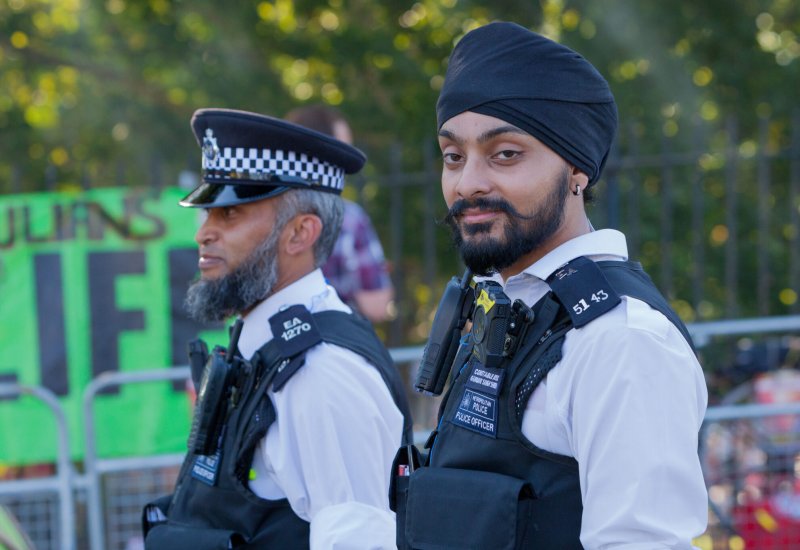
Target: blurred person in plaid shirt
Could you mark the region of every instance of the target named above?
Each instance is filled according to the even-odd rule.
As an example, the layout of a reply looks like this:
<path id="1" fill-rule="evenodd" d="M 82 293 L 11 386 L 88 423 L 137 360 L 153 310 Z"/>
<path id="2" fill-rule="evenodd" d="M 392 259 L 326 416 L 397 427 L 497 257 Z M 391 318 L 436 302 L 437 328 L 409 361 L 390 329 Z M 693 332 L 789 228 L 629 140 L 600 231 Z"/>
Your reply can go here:
<path id="1" fill-rule="evenodd" d="M 335 288 L 341 299 L 372 322 L 381 322 L 392 318 L 394 292 L 382 246 L 369 217 L 360 205 L 345 199 L 344 219 L 339 237 L 329 258 L 322 268 L 323 273 L 331 286 Z M 285 115 L 286 120 L 334 137 L 348 144 L 352 144 L 352 132 L 344 116 L 334 108 L 319 104 L 296 108 Z"/>

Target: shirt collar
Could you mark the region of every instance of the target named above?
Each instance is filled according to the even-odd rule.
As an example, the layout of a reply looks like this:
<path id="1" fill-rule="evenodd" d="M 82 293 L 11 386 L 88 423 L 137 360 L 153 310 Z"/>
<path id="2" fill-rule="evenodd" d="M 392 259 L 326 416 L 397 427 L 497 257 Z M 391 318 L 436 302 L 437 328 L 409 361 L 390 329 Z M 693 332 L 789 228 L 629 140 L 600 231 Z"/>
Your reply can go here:
<path id="1" fill-rule="evenodd" d="M 313 312 L 316 300 L 330 291 L 320 269 L 316 269 L 273 294 L 261 302 L 243 318 L 244 323 L 239 341 L 239 348 L 243 357 L 248 358 L 262 345 L 273 337 L 268 319 L 285 307 L 298 304 L 304 305 L 308 310 Z"/>
<path id="2" fill-rule="evenodd" d="M 603 229 L 581 235 L 562 244 L 525 269 L 519 274 L 510 277 L 507 283 L 518 278 L 533 276 L 544 281 L 556 270 L 577 257 L 584 256 L 595 261 L 608 260 L 627 260 L 628 256 L 627 244 L 624 234 L 616 230 L 610 229 Z"/>

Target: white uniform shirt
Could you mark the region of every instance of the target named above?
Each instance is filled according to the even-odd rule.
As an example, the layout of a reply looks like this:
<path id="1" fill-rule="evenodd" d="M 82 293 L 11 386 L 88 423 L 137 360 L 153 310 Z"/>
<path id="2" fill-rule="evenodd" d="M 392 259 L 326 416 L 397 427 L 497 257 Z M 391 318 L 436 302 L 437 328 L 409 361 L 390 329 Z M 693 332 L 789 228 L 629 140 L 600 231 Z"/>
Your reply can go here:
<path id="1" fill-rule="evenodd" d="M 580 543 L 587 549 L 657 550 L 691 548 L 691 539 L 703 533 L 707 522 L 707 494 L 698 456 L 698 433 L 707 407 L 707 389 L 701 367 L 679 330 L 664 316 L 640 300 L 623 296 L 620 305 L 580 329 L 572 329 L 565 336 L 562 361 L 553 368 L 532 394 L 522 418 L 522 433 L 539 448 L 575 458 L 578 462 L 583 508 Z M 594 260 L 627 260 L 627 249 L 624 234 L 613 230 L 600 230 L 570 240 L 504 283 L 505 292 L 512 301 L 518 298 L 532 306 L 550 289 L 544 281 L 563 264 L 582 255 Z"/>
<path id="2" fill-rule="evenodd" d="M 376 549 L 395 548 L 395 518 L 389 507 L 388 498 L 391 464 L 401 442 L 403 418 L 378 370 L 358 355 L 346 349 L 323 342 L 307 352 L 305 363 L 278 392 L 269 389 L 269 396 L 275 406 L 276 418 L 258 447 L 252 465 L 256 478 L 250 482 L 251 491 L 265 499 L 287 498 L 293 511 L 302 519 L 310 522 L 310 543 L 312 549 Z M 245 317 L 239 345 L 242 355 L 247 358 L 273 337 L 268 319 L 285 306 L 301 304 L 313 312 L 328 310 L 350 311 L 331 287 L 327 286 L 320 270 L 316 270 L 276 293 L 260 304 Z"/>

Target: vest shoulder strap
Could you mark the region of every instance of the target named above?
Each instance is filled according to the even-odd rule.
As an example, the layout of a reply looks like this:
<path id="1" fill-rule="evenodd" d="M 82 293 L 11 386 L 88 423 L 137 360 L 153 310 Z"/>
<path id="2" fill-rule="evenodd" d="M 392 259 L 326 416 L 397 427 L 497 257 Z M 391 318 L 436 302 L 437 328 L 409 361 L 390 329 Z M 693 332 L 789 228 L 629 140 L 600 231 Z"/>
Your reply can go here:
<path id="1" fill-rule="evenodd" d="M 260 348 L 256 353 L 267 373 L 278 367 L 271 384 L 276 392 L 303 366 L 306 352 L 323 341 L 344 348 L 357 354 L 376 367 L 387 386 L 394 400 L 404 417 L 404 439 L 410 442 L 413 437 L 410 408 L 402 381 L 390 355 L 383 345 L 369 322 L 359 316 L 342 311 L 332 310 L 310 313 L 302 306 L 292 306 L 288 311 L 298 307 L 302 308 L 308 315 L 297 316 L 298 310 L 294 310 L 295 314 L 282 316 L 278 321 L 289 322 L 289 329 L 307 323 L 310 328 L 306 332 L 315 336 L 302 338 L 303 345 L 288 346 L 281 332 L 274 329 L 284 325 L 272 322 L 274 317 L 270 319 L 275 337 Z"/>
<path id="2" fill-rule="evenodd" d="M 664 297 L 638 262 L 630 261 L 599 261 L 598 265 L 613 288 L 621 295 L 626 295 L 643 301 L 661 313 L 678 328 L 693 350 L 695 349 L 690 333 L 683 322 Z"/>
<path id="3" fill-rule="evenodd" d="M 553 292 L 564 306 L 571 319 L 573 327 L 579 328 L 614 308 L 620 301 L 619 297 L 625 295 L 641 300 L 660 312 L 678 328 L 688 343 L 694 348 L 692 340 L 687 328 L 643 269 L 640 263 L 632 261 L 614 261 L 610 260 L 594 262 L 580 256 L 555 272 L 547 281 Z"/>
<path id="4" fill-rule="evenodd" d="M 329 310 L 315 314 L 324 341 L 347 349 L 361 356 L 370 363 L 376 366 L 394 401 L 404 418 L 403 439 L 403 444 L 411 444 L 413 440 L 413 426 L 411 412 L 403 382 L 391 356 L 379 339 L 369 321 L 357 315 L 333 310 Z"/>
<path id="5" fill-rule="evenodd" d="M 594 262 L 582 256 L 572 260 L 556 271 L 546 281 L 569 315 L 573 326 L 578 329 L 608 312 L 621 302 L 620 296 L 610 284 L 600 267 Z"/>
<path id="6" fill-rule="evenodd" d="M 378 338 L 369 322 L 359 316 L 341 311 L 329 310 L 313 314 L 325 342 L 340 346 L 356 353 L 364 358 L 369 362 L 376 365 L 393 365 L 393 361 L 390 355 Z"/>
<path id="7" fill-rule="evenodd" d="M 374 365 L 387 366 L 393 364 L 391 357 L 382 345 L 369 324 L 355 315 L 340 311 L 333 310 L 311 313 L 303 306 L 293 306 L 270 318 L 274 337 L 255 352 L 267 371 L 282 361 L 287 363 L 276 375 L 272 386 L 278 390 L 298 370 L 307 351 L 324 341 L 347 349 L 359 355 Z M 293 363 L 298 363 L 291 368 Z"/>
<path id="8" fill-rule="evenodd" d="M 606 290 L 614 307 L 619 301 L 619 296 L 628 296 L 641 300 L 660 312 L 679 329 L 686 340 L 694 350 L 691 337 L 684 324 L 668 303 L 638 262 L 628 261 L 596 261 L 597 270 L 584 262 L 579 263 L 574 278 L 569 268 L 572 262 L 557 272 L 551 278 L 567 284 L 572 281 L 587 288 L 586 283 L 591 282 L 590 289 L 596 292 Z M 524 349 L 515 360 L 518 364 L 524 362 L 530 366 L 519 373 L 521 379 L 516 396 L 518 417 L 521 417 L 522 409 L 536 386 L 561 359 L 561 343 L 555 342 L 548 352 L 540 350 L 537 342 Z M 580 294 L 568 288 L 551 283 L 554 295 L 563 306 L 558 315 L 551 314 L 548 318 L 553 333 L 561 340 L 569 328 L 582 326 L 611 309 L 595 307 L 591 317 L 581 319 L 581 324 L 576 324 L 576 309 L 570 311 L 569 306 L 580 306 Z M 549 356 L 542 364 L 538 364 L 539 356 L 546 352 Z M 559 279 L 556 275 L 566 270 L 567 274 Z M 549 293 L 542 301 L 546 305 Z M 542 308 L 541 302 L 534 309 Z M 563 303 L 566 296 L 569 303 Z M 541 329 L 533 334 L 541 334 Z M 583 272 L 577 276 L 577 271 Z"/>

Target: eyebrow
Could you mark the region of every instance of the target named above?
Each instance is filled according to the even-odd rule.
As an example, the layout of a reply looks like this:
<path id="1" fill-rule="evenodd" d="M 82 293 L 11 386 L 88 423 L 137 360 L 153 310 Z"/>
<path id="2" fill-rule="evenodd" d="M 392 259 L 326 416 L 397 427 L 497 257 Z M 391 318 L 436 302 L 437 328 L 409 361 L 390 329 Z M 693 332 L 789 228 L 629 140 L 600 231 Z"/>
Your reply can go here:
<path id="1" fill-rule="evenodd" d="M 509 133 L 524 135 L 529 135 L 528 133 L 512 125 L 505 125 L 490 129 L 478 136 L 477 141 L 480 144 L 484 144 L 489 141 L 498 136 Z M 459 144 L 464 144 L 464 139 L 458 137 L 451 131 L 443 129 L 438 132 L 439 136 L 453 141 Z"/>

